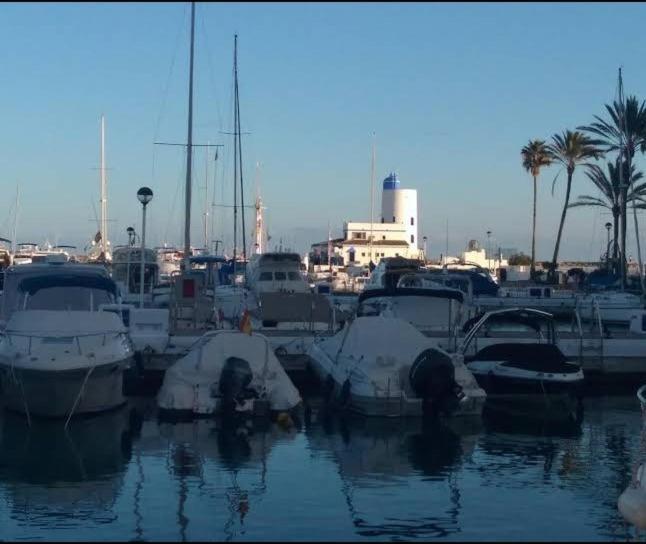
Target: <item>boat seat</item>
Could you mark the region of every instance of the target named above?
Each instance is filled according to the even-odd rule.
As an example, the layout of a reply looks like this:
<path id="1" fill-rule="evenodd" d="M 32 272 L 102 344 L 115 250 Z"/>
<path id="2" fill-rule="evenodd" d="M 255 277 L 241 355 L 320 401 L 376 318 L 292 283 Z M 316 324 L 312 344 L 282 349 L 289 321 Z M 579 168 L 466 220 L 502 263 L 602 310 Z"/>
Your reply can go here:
<path id="1" fill-rule="evenodd" d="M 553 344 L 525 343 L 501 343 L 484 347 L 471 357 L 465 358 L 465 362 L 477 361 L 503 361 L 511 364 L 515 367 L 533 371 L 553 373 L 568 373 L 578 371 L 578 367 L 567 364 L 567 360 L 559 348 Z"/>

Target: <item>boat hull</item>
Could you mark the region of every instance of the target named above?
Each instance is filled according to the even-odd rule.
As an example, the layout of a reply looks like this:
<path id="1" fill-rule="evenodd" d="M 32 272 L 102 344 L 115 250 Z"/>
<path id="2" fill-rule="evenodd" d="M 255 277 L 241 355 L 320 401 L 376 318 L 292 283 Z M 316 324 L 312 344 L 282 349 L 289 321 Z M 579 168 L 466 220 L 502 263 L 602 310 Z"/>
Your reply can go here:
<path id="1" fill-rule="evenodd" d="M 102 412 L 123 405 L 126 401 L 123 391 L 123 374 L 130 362 L 130 358 L 118 361 L 96 365 L 88 375 L 90 367 L 61 370 L 30 369 L 7 365 L 0 361 L 0 383 L 2 390 L 2 404 L 6 409 L 40 417 L 60 418 L 69 416 L 80 392 L 80 398 L 74 411 L 74 415 Z"/>
<path id="2" fill-rule="evenodd" d="M 362 387 L 357 385 L 351 386 L 346 401 L 340 374 L 335 372 L 335 365 L 326 352 L 320 346 L 313 344 L 309 352 L 311 368 L 322 383 L 327 399 L 341 405 L 344 408 L 364 416 L 393 418 L 402 417 L 421 417 L 425 415 L 424 400 L 420 398 L 410 397 L 403 392 L 392 396 L 368 394 L 362 394 Z M 486 397 L 467 396 L 451 413 L 451 417 L 461 416 L 468 417 L 481 417 Z"/>

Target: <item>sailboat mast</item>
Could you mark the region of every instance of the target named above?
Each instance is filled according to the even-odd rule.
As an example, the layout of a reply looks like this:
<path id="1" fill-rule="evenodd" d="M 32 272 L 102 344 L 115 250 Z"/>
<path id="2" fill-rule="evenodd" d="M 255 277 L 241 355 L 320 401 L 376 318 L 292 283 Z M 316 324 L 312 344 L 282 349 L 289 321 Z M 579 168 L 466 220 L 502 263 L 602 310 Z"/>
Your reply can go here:
<path id="1" fill-rule="evenodd" d="M 105 261 L 107 258 L 107 195 L 106 178 L 105 155 L 105 118 L 103 114 L 101 117 L 101 139 L 100 178 L 101 185 L 100 189 L 101 193 L 101 216 L 100 220 L 101 242 L 101 252 Z"/>
<path id="2" fill-rule="evenodd" d="M 188 117 L 187 156 L 185 193 L 185 214 L 184 237 L 184 254 L 185 270 L 189 270 L 190 246 L 190 231 L 191 209 L 191 178 L 192 156 L 192 125 L 193 103 L 193 77 L 194 55 L 194 37 L 195 15 L 195 2 L 191 2 L 191 23 L 190 46 L 189 83 Z"/>
<path id="3" fill-rule="evenodd" d="M 236 132 L 237 133 L 238 147 L 239 174 L 240 178 L 240 201 L 242 226 L 243 260 L 246 260 L 246 239 L 245 216 L 244 193 L 242 162 L 241 131 L 239 97 L 238 80 L 237 57 L 237 35 L 235 35 L 235 101 L 237 125 Z"/>
<path id="4" fill-rule="evenodd" d="M 15 208 L 14 213 L 14 219 L 12 233 L 12 255 L 15 255 L 17 247 L 17 243 L 16 239 L 17 231 L 18 211 L 19 207 L 19 185 L 17 185 L 16 190 Z"/>
<path id="5" fill-rule="evenodd" d="M 209 171 L 209 156 L 210 142 L 207 141 L 206 159 L 205 170 L 205 182 L 204 205 L 204 248 L 208 253 L 208 193 Z"/>
<path id="6" fill-rule="evenodd" d="M 237 154 L 237 130 L 238 125 L 237 120 L 237 115 L 238 111 L 236 106 L 237 102 L 237 33 L 234 37 L 234 211 L 234 229 L 233 252 L 233 273 L 235 279 L 236 267 L 237 239 L 237 169 L 238 165 Z"/>
<path id="7" fill-rule="evenodd" d="M 619 100 L 622 110 L 622 125 L 623 133 L 622 144 L 620 147 L 620 184 L 622 187 L 623 168 L 622 153 L 625 153 L 628 179 L 625 186 L 624 198 L 627 200 L 628 190 L 634 190 L 634 183 L 632 176 L 631 156 L 627 149 L 627 142 L 623 141 L 623 138 L 627 137 L 626 124 L 626 108 L 623 90 L 623 80 L 620 66 L 619 70 L 618 85 Z M 644 279 L 644 274 L 639 235 L 639 231 L 636 207 L 636 203 L 634 200 L 632 204 L 638 260 L 640 284 L 642 295 L 646 294 L 646 289 Z M 624 282 L 622 279 L 622 287 Z"/>

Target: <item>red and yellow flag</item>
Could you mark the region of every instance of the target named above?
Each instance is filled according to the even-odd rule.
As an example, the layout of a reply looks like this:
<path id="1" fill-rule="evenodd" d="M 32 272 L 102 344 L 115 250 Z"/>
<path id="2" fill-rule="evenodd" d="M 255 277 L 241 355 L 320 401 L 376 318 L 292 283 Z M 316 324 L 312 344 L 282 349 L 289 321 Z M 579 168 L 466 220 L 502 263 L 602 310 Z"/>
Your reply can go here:
<path id="1" fill-rule="evenodd" d="M 240 330 L 241 331 L 250 335 L 251 335 L 252 331 L 251 324 L 251 320 L 249 314 L 247 310 L 245 310 L 239 326 Z"/>

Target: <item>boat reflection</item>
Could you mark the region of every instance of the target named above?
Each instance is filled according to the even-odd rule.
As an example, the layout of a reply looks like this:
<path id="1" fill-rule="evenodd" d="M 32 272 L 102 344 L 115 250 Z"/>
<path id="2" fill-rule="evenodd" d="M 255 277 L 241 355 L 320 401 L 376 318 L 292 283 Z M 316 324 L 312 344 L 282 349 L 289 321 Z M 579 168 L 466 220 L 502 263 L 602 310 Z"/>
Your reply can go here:
<path id="1" fill-rule="evenodd" d="M 0 467 L 0 483 L 11 506 L 12 518 L 21 521 L 28 520 L 31 526 L 67 525 L 74 522 L 85 528 L 89 520 L 98 523 L 110 523 L 117 517 L 111 510 L 123 484 L 125 471 L 132 454 L 132 445 L 140 424 L 136 411 L 123 407 L 109 413 L 72 420 L 66 433 L 60 421 L 33 419 L 29 428 L 25 417 L 10 413 L 4 413 L 1 420 Z"/>
<path id="2" fill-rule="evenodd" d="M 167 460 L 166 467 L 177 487 L 176 518 L 178 533 L 175 538 L 182 541 L 193 540 L 193 532 L 200 535 L 222 534 L 216 538 L 229 540 L 244 532 L 248 516 L 252 515 L 254 507 L 266 491 L 267 460 L 273 447 L 278 443 L 291 442 L 297 434 L 296 426 L 269 421 L 267 418 L 230 420 L 218 418 L 200 418 L 187 421 L 160 421 L 153 418 L 145 420 L 141 437 L 137 445 L 137 456 L 164 456 Z M 218 517 L 212 514 L 213 503 L 223 504 L 226 514 L 222 523 L 222 507 L 217 507 Z M 135 531 L 139 538 L 144 538 L 140 521 Z M 143 511 L 136 496 L 135 501 L 135 511 Z M 140 480 L 145 481 L 145 476 L 142 469 Z"/>
<path id="3" fill-rule="evenodd" d="M 395 539 L 443 537 L 459 532 L 460 496 L 458 471 L 461 463 L 473 453 L 481 427 L 476 421 L 456 419 L 446 423 L 424 422 L 418 419 L 377 420 L 373 418 L 351 417 L 342 418 L 320 414 L 318 421 L 312 422 L 308 429 L 308 441 L 313 452 L 328 455 L 335 461 L 342 484 L 341 488 L 357 534 L 361 536 Z M 376 500 L 379 495 L 384 500 Z"/>

